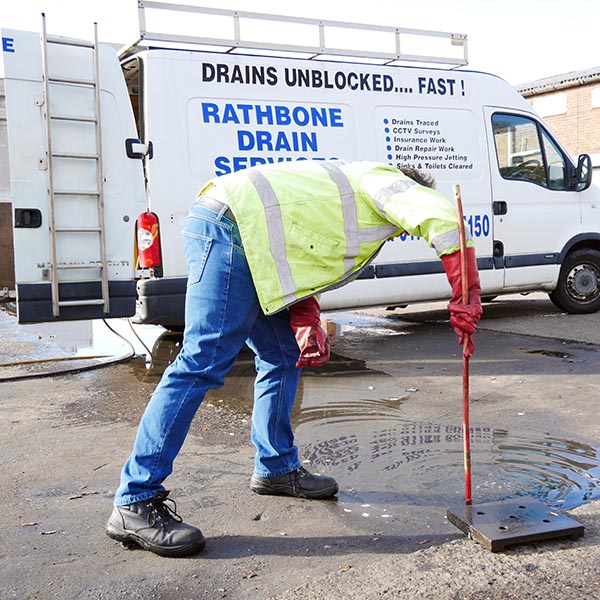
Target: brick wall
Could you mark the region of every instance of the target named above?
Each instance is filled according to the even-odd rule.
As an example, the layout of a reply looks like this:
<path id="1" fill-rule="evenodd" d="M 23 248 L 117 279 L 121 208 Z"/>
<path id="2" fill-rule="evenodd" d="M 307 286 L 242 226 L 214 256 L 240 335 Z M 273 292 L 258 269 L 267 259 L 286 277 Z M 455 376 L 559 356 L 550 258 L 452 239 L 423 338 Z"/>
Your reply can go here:
<path id="1" fill-rule="evenodd" d="M 570 154 L 575 157 L 582 153 L 595 154 L 600 153 L 600 106 L 592 109 L 592 89 L 600 87 L 598 81 L 590 84 L 579 84 L 566 88 L 541 94 L 536 94 L 531 96 L 525 95 L 526 100 L 531 104 L 533 99 L 549 97 L 555 94 L 567 94 L 567 112 L 563 114 L 542 117 Z"/>

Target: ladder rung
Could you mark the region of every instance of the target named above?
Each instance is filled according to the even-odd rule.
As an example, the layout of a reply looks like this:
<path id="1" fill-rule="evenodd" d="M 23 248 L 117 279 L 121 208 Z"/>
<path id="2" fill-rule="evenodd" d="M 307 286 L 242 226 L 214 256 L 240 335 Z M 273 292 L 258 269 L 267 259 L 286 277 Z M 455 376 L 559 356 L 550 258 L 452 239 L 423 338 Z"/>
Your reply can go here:
<path id="1" fill-rule="evenodd" d="M 58 83 L 78 85 L 83 85 L 87 86 L 94 87 L 96 84 L 94 80 L 83 79 L 63 77 L 50 77 L 49 75 L 48 80 L 49 83 Z"/>
<path id="2" fill-rule="evenodd" d="M 95 45 L 91 42 L 89 42 L 82 40 L 76 40 L 53 36 L 47 36 L 47 42 L 60 45 L 72 46 L 88 48 L 93 49 Z"/>
<path id="3" fill-rule="evenodd" d="M 100 157 L 96 154 L 75 153 L 63 152 L 53 152 L 51 156 L 58 158 L 63 158 L 86 159 L 97 159 Z"/>
<path id="4" fill-rule="evenodd" d="M 80 122 L 85 122 L 96 123 L 97 120 L 96 117 L 79 116 L 69 115 L 49 115 L 51 120 L 67 121 Z"/>
<path id="5" fill-rule="evenodd" d="M 59 306 L 66 306 L 101 305 L 105 303 L 103 299 L 91 299 L 87 300 L 63 300 L 58 302 Z"/>
<path id="6" fill-rule="evenodd" d="M 102 228 L 96 227 L 56 227 L 55 230 L 57 232 L 82 232 L 86 233 L 89 232 L 91 233 L 96 232 L 100 232 Z"/>
<path id="7" fill-rule="evenodd" d="M 95 265 L 83 264 L 74 264 L 70 265 L 57 265 L 56 268 L 62 270 L 85 269 L 103 269 L 103 265 L 99 264 Z"/>
<path id="8" fill-rule="evenodd" d="M 84 195 L 99 196 L 99 191 L 72 190 L 54 190 L 54 195 Z"/>

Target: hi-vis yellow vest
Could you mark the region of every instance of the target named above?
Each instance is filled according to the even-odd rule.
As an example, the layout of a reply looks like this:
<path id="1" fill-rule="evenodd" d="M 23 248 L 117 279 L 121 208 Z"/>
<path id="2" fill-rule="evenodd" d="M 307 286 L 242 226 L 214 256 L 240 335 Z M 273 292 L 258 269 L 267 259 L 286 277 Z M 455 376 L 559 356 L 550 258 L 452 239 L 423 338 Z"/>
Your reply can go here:
<path id="1" fill-rule="evenodd" d="M 459 249 L 458 223 L 456 210 L 450 202 L 435 190 L 419 185 L 391 166 L 369 162 L 317 161 L 296 161 L 260 166 L 215 178 L 206 184 L 199 194 L 213 197 L 229 205 L 236 219 L 260 304 L 265 314 L 272 314 L 304 298 L 341 285 L 355 278 L 359 272 L 377 253 L 385 241 L 403 232 L 424 238 L 439 256 Z"/>

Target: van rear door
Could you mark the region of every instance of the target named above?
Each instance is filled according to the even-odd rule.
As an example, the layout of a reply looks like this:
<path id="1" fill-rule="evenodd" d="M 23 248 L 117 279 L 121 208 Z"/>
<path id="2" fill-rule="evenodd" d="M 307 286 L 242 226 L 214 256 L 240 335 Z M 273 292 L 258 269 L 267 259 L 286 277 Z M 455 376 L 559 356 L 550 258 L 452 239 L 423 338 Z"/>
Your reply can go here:
<path id="1" fill-rule="evenodd" d="M 141 161 L 127 158 L 125 140 L 137 138 L 133 113 L 116 53 L 110 46 L 62 38 L 46 38 L 36 33 L 2 30 L 11 189 L 14 223 L 15 272 L 19 323 L 130 316 L 135 313 L 136 303 L 134 251 L 134 226 L 136 215 L 146 209 Z"/>

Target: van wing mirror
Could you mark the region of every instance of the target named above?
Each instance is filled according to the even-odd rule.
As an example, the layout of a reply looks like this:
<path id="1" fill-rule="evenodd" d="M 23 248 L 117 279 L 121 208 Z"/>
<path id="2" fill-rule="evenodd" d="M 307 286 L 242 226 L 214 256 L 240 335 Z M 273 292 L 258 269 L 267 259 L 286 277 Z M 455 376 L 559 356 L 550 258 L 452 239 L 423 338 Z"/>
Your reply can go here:
<path id="1" fill-rule="evenodd" d="M 576 191 L 583 191 L 590 187 L 592 180 L 592 164 L 590 156 L 587 154 L 581 154 L 578 158 L 576 173 Z"/>

